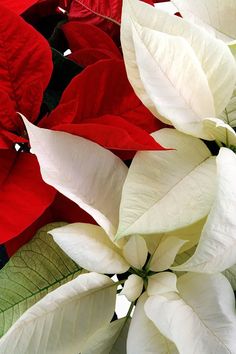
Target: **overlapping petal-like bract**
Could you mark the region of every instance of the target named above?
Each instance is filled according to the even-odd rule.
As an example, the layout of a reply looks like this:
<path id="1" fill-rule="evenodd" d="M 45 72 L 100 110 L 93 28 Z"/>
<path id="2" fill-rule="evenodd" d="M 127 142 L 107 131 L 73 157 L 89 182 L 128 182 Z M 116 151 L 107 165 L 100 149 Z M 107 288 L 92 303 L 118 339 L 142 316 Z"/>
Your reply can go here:
<path id="1" fill-rule="evenodd" d="M 172 151 L 152 152 L 140 152 L 136 154 L 130 167 L 123 188 L 120 209 L 119 227 L 117 233 L 117 237 L 119 238 L 133 234 L 150 234 L 168 232 L 188 226 L 208 215 L 212 205 L 215 194 L 216 171 L 214 158 L 204 143 L 198 139 L 184 134 L 172 129 L 162 129 L 152 135 L 165 146 L 171 146 L 177 150 Z"/>
<path id="2" fill-rule="evenodd" d="M 177 278 L 175 274 L 170 272 L 163 272 L 152 275 L 149 279 L 147 290 L 148 295 L 151 296 L 158 295 L 156 294 L 162 295 L 166 293 L 173 292 L 177 292 L 176 284 L 177 282 Z"/>
<path id="3" fill-rule="evenodd" d="M 161 272 L 165 270 L 170 268 L 170 267 L 173 263 L 177 253 L 179 252 L 181 248 L 187 241 L 176 237 L 170 236 L 162 241 L 158 246 L 152 257 L 149 267 L 150 270 L 158 272 Z"/>
<path id="4" fill-rule="evenodd" d="M 0 234 L 0 244 L 1 244 L 17 236 L 24 231 L 41 216 L 54 200 L 56 192 L 51 186 L 49 186 L 42 180 L 37 160 L 33 155 L 26 153 L 21 153 L 11 150 L 0 150 L 0 207 L 1 211 Z"/>
<path id="5" fill-rule="evenodd" d="M 210 139 L 202 124 L 203 118 L 212 117 L 221 113 L 228 103 L 232 94 L 236 79 L 236 63 L 228 47 L 221 41 L 214 38 L 204 30 L 193 24 L 136 0 L 125 0 L 123 6 L 121 40 L 128 77 L 136 93 L 146 106 L 156 115 L 160 114 L 164 122 L 171 123 L 178 129 L 189 134 L 206 139 Z"/>
<path id="6" fill-rule="evenodd" d="M 5 7 L 19 15 L 21 14 L 30 7 L 39 1 L 40 0 L 23 0 L 19 1 L 11 0 L 2 0 L 1 3 L 1 5 Z"/>
<path id="7" fill-rule="evenodd" d="M 53 353 L 64 354 L 65 352 L 69 354 L 74 354 L 82 351 L 88 339 L 98 330 L 102 327 L 108 325 L 112 317 L 114 311 L 116 294 L 116 286 L 112 280 L 107 276 L 95 273 L 90 273 L 82 275 L 53 291 L 27 310 L 3 337 L 0 341 L 0 351 L 5 354 L 10 353 L 14 354 L 33 353 Z M 92 316 L 87 315 L 88 308 L 92 308 Z"/>
<path id="8" fill-rule="evenodd" d="M 55 229 L 50 231 L 50 233 L 53 237 L 56 243 L 62 248 L 64 252 L 78 264 L 86 270 L 100 272 L 98 273 L 115 274 L 124 273 L 128 270 L 130 266 L 122 256 L 119 248 L 114 245 L 100 226 L 88 224 L 76 223 Z"/>
<path id="9" fill-rule="evenodd" d="M 145 240 L 141 236 L 137 235 L 132 235 L 129 239 L 123 248 L 123 254 L 126 260 L 133 266 L 138 269 L 142 269 L 145 263 L 147 258 L 148 252 Z"/>
<path id="10" fill-rule="evenodd" d="M 73 0 L 70 8 L 69 15 L 69 19 L 73 21 L 78 21 L 81 23 L 85 23 L 94 25 L 101 29 L 105 32 L 109 34 L 118 44 L 120 40 L 120 28 L 122 5 L 122 1 L 118 0 Z M 142 0 L 144 1 L 152 5 L 153 5 L 153 0 Z"/>
<path id="11" fill-rule="evenodd" d="M 75 202 L 83 209 L 89 213 L 103 228 L 111 238 L 115 234 L 118 223 L 118 215 L 122 189 L 127 173 L 128 168 L 121 160 L 109 151 L 94 143 L 81 137 L 74 136 L 70 134 L 62 132 L 57 132 L 45 129 L 39 128 L 30 123 L 24 118 L 30 141 L 32 152 L 37 156 L 40 166 L 42 176 L 45 182 L 53 186 L 60 192 Z M 66 174 L 61 172 L 66 170 Z"/>
<path id="12" fill-rule="evenodd" d="M 52 67 L 51 50 L 46 40 L 33 28 L 29 25 L 21 18 L 7 9 L 1 7 L 0 11 L 3 15 L 0 20 L 0 44 L 1 48 L 0 59 L 0 128 L 13 132 L 23 133 L 24 127 L 20 118 L 16 113 L 18 111 L 26 115 L 30 121 L 34 121 L 38 116 L 42 100 L 44 89 L 48 86 L 52 71 Z"/>
<path id="13" fill-rule="evenodd" d="M 171 0 L 174 4 L 179 10 L 184 18 L 202 27 L 211 33 L 218 38 L 227 42 L 229 42 L 236 39 L 236 28 L 235 24 L 236 10 L 236 4 L 234 0 L 200 0 L 196 1 L 192 0 Z"/>
<path id="14" fill-rule="evenodd" d="M 153 138 L 149 133 L 158 130 L 164 125 L 152 115 L 136 96 L 128 81 L 124 66 L 123 61 L 119 60 L 108 60 L 99 62 L 89 67 L 73 79 L 65 91 L 57 108 L 40 122 L 40 127 L 51 128 L 55 130 L 63 131 L 89 139 L 113 151 L 122 158 L 127 159 L 132 158 L 137 150 L 160 150 L 164 149 Z M 93 98 L 93 104 L 91 104 L 91 95 Z"/>
<path id="15" fill-rule="evenodd" d="M 127 279 L 124 284 L 121 294 L 126 296 L 127 299 L 131 302 L 135 301 L 141 295 L 143 288 L 143 279 L 137 275 L 135 274 L 131 274 Z"/>
<path id="16" fill-rule="evenodd" d="M 118 48 L 109 36 L 105 32 L 101 30 L 97 27 L 86 23 L 82 23 L 74 21 L 66 23 L 61 27 L 65 35 L 69 45 L 70 50 L 75 54 L 77 51 L 77 55 L 79 61 L 80 53 L 82 58 L 84 57 L 84 51 L 92 50 L 92 54 L 94 51 L 96 54 L 98 49 L 103 56 L 104 54 L 104 59 L 110 58 L 117 59 L 122 59 L 121 53 Z M 79 64 L 83 64 L 81 61 Z M 73 60 L 73 54 L 72 57 Z"/>
<path id="17" fill-rule="evenodd" d="M 214 139 L 215 140 L 223 143 L 228 147 L 233 146 L 231 147 L 236 146 L 236 134 L 234 130 L 231 126 L 220 119 L 218 118 L 206 118 L 202 121 L 206 131 L 209 131 L 209 133 Z"/>
<path id="18" fill-rule="evenodd" d="M 234 295 L 231 286 L 225 277 L 221 274 L 207 275 L 189 273 L 178 278 L 177 286 L 179 293 L 166 291 L 166 294 L 149 296 L 144 306 L 146 315 L 150 318 L 163 335 L 176 344 L 178 351 L 182 354 L 191 354 L 200 353 L 205 354 L 212 353 L 221 354 L 236 353 L 236 348 L 235 337 L 236 327 L 235 304 Z"/>
<path id="19" fill-rule="evenodd" d="M 197 249 L 193 256 L 185 263 L 174 268 L 174 270 L 209 273 L 220 272 L 232 266 L 236 263 L 236 253 L 235 249 L 236 241 L 236 224 L 235 220 L 236 206 L 236 190 L 235 186 L 236 172 L 236 155 L 230 150 L 226 148 L 222 148 L 217 158 L 217 170 L 218 182 L 216 198 L 203 230 Z"/>
<path id="20" fill-rule="evenodd" d="M 164 336 L 161 333 L 153 323 L 147 316 L 144 310 L 144 306 L 146 301 L 148 297 L 145 292 L 139 299 L 136 306 L 131 322 L 128 335 L 127 342 L 127 354 L 148 354 L 152 353 L 163 354 L 169 353 L 170 354 L 178 354 L 178 351 L 175 345 Z"/>

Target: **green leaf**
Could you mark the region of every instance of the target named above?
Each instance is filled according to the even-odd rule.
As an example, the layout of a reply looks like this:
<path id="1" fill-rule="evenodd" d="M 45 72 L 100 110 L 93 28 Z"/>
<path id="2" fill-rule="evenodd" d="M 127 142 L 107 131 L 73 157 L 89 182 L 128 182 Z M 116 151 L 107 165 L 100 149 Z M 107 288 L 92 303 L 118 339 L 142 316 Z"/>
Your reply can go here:
<path id="1" fill-rule="evenodd" d="M 231 98 L 228 104 L 225 109 L 219 117 L 221 119 L 227 124 L 228 124 L 233 128 L 235 128 L 236 126 L 236 89 L 235 89 Z"/>
<path id="2" fill-rule="evenodd" d="M 61 28 L 62 25 L 68 22 L 69 21 L 66 19 L 60 20 L 54 28 L 53 32 L 48 40 L 51 47 L 63 54 L 68 48 L 68 44 L 66 38 L 62 29 Z"/>
<path id="3" fill-rule="evenodd" d="M 181 265 L 181 264 L 186 262 L 194 253 L 196 249 L 196 246 L 195 246 L 190 249 L 186 250 L 186 251 L 179 254 L 177 256 L 175 259 L 174 266 Z"/>
<path id="4" fill-rule="evenodd" d="M 225 270 L 223 273 L 225 276 L 229 281 L 234 291 L 236 291 L 236 264 L 231 267 Z"/>
<path id="5" fill-rule="evenodd" d="M 53 228 L 65 225 L 65 223 L 53 223 L 41 228 L 30 242 L 25 245 L 14 255 L 0 272 L 0 336 L 2 336 L 23 313 L 30 307 L 37 302 L 47 294 L 58 287 L 77 277 L 82 271 L 57 245 L 52 238 L 47 232 Z"/>
<path id="6" fill-rule="evenodd" d="M 0 269 L 6 264 L 8 260 L 8 256 L 4 245 L 0 245 Z"/>
<path id="7" fill-rule="evenodd" d="M 77 354 L 83 352 L 84 346 L 91 336 L 100 329 L 108 325 L 113 317 L 115 306 L 117 285 L 107 276 L 96 273 L 86 273 L 79 276 L 48 294 L 42 299 L 26 311 L 0 340 L 0 354 L 7 354 Z"/>

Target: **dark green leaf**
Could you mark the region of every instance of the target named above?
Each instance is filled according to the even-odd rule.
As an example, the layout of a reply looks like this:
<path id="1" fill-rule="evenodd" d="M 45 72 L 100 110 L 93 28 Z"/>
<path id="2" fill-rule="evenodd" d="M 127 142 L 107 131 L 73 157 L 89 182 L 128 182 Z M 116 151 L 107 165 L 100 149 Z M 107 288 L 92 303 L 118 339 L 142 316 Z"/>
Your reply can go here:
<path id="1" fill-rule="evenodd" d="M 47 106 L 47 111 L 50 112 L 58 105 L 60 99 L 63 92 L 73 78 L 81 72 L 83 68 L 74 62 L 70 60 L 63 56 L 60 52 L 55 49 L 52 49 L 54 67 L 52 76 L 49 84 L 46 90 L 44 95 L 43 104 Z"/>
<path id="2" fill-rule="evenodd" d="M 8 260 L 8 256 L 4 245 L 0 245 L 0 269 L 6 264 Z"/>
<path id="3" fill-rule="evenodd" d="M 54 30 L 48 41 L 49 41 L 50 46 L 58 51 L 63 54 L 69 47 L 68 43 L 63 31 L 62 32 L 61 26 L 67 22 L 67 20 L 63 20 L 58 23 L 54 29 Z"/>

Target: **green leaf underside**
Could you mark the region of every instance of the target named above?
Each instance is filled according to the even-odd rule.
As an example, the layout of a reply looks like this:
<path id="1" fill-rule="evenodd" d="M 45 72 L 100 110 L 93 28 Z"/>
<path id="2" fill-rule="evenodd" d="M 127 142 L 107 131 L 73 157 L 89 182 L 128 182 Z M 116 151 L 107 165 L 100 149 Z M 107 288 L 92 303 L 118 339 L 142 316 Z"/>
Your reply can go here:
<path id="1" fill-rule="evenodd" d="M 131 319 L 130 317 L 126 318 L 124 317 L 112 322 L 107 326 L 100 329 L 89 339 L 87 344 L 84 350 L 79 354 L 126 354 L 126 343 Z"/>
<path id="2" fill-rule="evenodd" d="M 191 257 L 194 253 L 196 249 L 196 246 L 193 246 L 193 247 L 177 255 L 173 264 L 173 266 L 177 266 L 186 263 L 188 259 L 192 258 Z M 186 272 L 176 271 L 175 272 L 175 273 L 178 277 Z"/>
<path id="3" fill-rule="evenodd" d="M 83 270 L 76 265 L 57 245 L 52 238 L 47 232 L 53 228 L 65 225 L 65 223 L 59 222 L 45 226 L 39 230 L 31 241 L 18 250 L 18 251 L 10 260 L 0 272 L 0 336 L 2 336 L 23 313 L 30 307 L 37 302 L 47 294 L 60 286 L 77 277 Z"/>
<path id="4" fill-rule="evenodd" d="M 175 261 L 173 265 L 176 266 L 181 264 L 187 261 L 194 253 L 196 249 L 196 246 L 193 246 L 193 247 L 177 255 L 177 258 L 176 256 Z"/>

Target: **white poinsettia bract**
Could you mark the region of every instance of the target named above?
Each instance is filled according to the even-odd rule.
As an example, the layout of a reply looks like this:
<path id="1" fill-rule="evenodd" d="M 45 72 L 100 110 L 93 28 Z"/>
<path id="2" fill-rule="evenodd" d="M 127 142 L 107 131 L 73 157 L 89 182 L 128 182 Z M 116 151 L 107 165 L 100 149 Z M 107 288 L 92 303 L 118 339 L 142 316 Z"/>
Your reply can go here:
<path id="1" fill-rule="evenodd" d="M 87 354 L 91 353 L 104 354 L 117 350 L 117 337 L 127 342 L 127 354 L 167 353 L 194 354 L 199 351 L 204 354 L 213 353 L 236 353 L 235 339 L 236 325 L 234 294 L 229 282 L 221 272 L 236 263 L 236 252 L 232 246 L 234 241 L 233 220 L 236 210 L 234 194 L 232 186 L 236 169 L 236 157 L 230 149 L 223 148 L 215 160 L 202 141 L 172 129 L 164 129 L 153 136 L 169 147 L 173 142 L 173 150 L 137 153 L 128 172 L 118 158 L 110 183 L 117 183 L 120 177 L 120 187 L 116 186 L 118 205 L 104 191 L 104 206 L 100 206 L 95 197 L 91 208 L 84 208 L 94 216 L 94 204 L 97 209 L 97 215 L 104 213 L 105 217 L 96 218 L 98 225 L 79 223 L 69 224 L 49 232 L 64 252 L 89 272 L 77 278 L 78 283 L 82 282 L 81 295 L 83 300 L 87 297 L 91 315 L 90 319 L 99 326 L 86 333 L 80 343 L 83 353 Z M 43 177 L 59 190 L 64 190 L 68 196 L 72 192 L 73 178 L 77 178 L 78 166 L 74 166 L 74 160 L 69 163 L 70 178 L 63 180 L 59 179 L 57 171 L 63 164 L 63 156 L 54 158 L 55 151 L 54 144 L 63 144 L 64 136 L 57 132 L 36 128 L 25 120 L 33 151 L 39 160 Z M 43 307 L 45 314 L 44 302 L 40 302 L 24 314 L 26 320 L 19 319 L 0 342 L 0 349 L 15 339 L 17 334 L 24 351 L 30 345 L 21 324 L 30 322 L 36 334 L 41 317 L 37 306 Z M 123 285 L 122 292 L 133 305 L 137 301 L 131 320 L 129 311 L 126 319 L 110 322 L 117 288 L 119 284 Z M 189 260 L 178 268 L 174 266 L 175 258 L 192 245 L 191 235 L 196 236 L 192 229 L 193 225 L 199 225 L 207 217 L 206 222 L 201 235 L 201 226 L 197 226 L 200 240 L 195 253 Z M 100 151 L 101 166 L 103 157 L 108 167 L 115 158 L 112 154 L 103 154 L 104 149 L 84 139 L 82 143 Z M 92 195 L 81 202 L 84 191 L 77 190 L 73 192 L 80 207 L 91 202 Z M 106 319 L 99 315 L 100 321 L 104 321 L 102 327 L 96 319 L 96 302 L 102 314 L 106 306 L 108 311 Z M 98 180 L 91 193 L 99 194 L 96 188 L 101 188 L 96 168 L 90 170 L 92 180 L 97 176 Z M 60 302 L 61 294 L 59 289 L 52 293 L 58 306 L 53 311 L 61 311 Z M 75 144 L 80 143 L 81 139 L 68 135 L 64 149 L 70 149 L 70 139 Z M 106 274 L 123 274 L 124 280 L 114 283 Z M 113 225 L 117 225 L 116 235 L 106 226 L 110 224 L 110 205 L 112 209 Z M 54 347 L 63 348 L 61 341 L 66 345 L 68 337 L 60 337 Z M 50 312 L 52 327 L 57 325 L 57 313 Z M 88 183 L 85 178 L 87 169 L 79 170 L 81 182 Z M 169 219 L 173 218 L 172 227 L 165 227 L 165 212 Z M 227 231 L 228 240 L 223 230 L 224 220 L 231 225 Z M 232 200 L 228 213 L 224 214 L 226 200 Z M 176 270 L 190 270 L 191 272 L 177 277 Z M 221 215 L 219 230 L 214 230 L 218 215 Z M 81 317 L 78 321 L 84 321 L 85 312 L 73 315 Z M 219 244 L 219 236 L 222 235 L 222 246 L 218 248 L 213 243 Z M 71 303 L 69 291 L 63 301 Z M 211 244 L 212 258 L 206 259 Z M 150 248 L 147 240 L 155 234 Z M 171 206 L 178 201 L 179 211 Z M 157 205 L 166 198 L 165 207 Z M 73 348 L 68 347 L 67 353 L 75 353 Z M 208 265 L 200 268 L 201 259 Z M 90 273 L 95 282 L 90 284 Z M 43 333 L 48 329 L 44 322 Z M 112 189 L 112 185 L 108 184 L 108 191 Z M 81 150 L 76 158 L 80 160 Z M 49 294 L 44 298 L 46 304 Z M 32 322 L 32 310 L 35 317 Z M 44 148 L 39 147 L 39 140 Z M 50 165 L 55 170 L 53 175 Z M 224 197 L 220 194 L 224 189 Z M 111 304 L 108 309 L 107 300 Z M 188 199 L 190 192 L 193 196 Z M 194 212 L 197 216 L 192 219 Z M 51 352 L 47 348 L 45 353 Z M 63 316 L 68 315 L 63 311 Z M 188 208 L 192 208 L 188 214 Z"/>
<path id="2" fill-rule="evenodd" d="M 209 129 L 205 129 L 203 122 L 204 118 L 210 118 L 219 117 L 229 103 L 234 91 L 236 80 L 236 62 L 228 46 L 222 41 L 217 39 L 197 25 L 179 17 L 167 13 L 138 0 L 124 0 L 123 5 L 121 32 L 121 41 L 128 78 L 136 93 L 145 105 L 162 121 L 172 125 L 177 129 L 185 133 L 208 140 L 214 140 L 214 136 L 210 134 Z M 185 7 L 191 7 L 192 2 L 196 8 L 201 8 L 198 1 L 177 1 L 177 3 L 183 3 Z M 221 6 L 227 8 L 222 1 Z M 216 1 L 218 5 L 221 1 Z"/>

